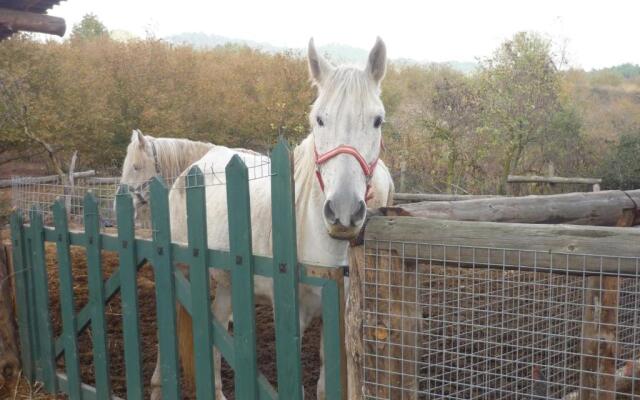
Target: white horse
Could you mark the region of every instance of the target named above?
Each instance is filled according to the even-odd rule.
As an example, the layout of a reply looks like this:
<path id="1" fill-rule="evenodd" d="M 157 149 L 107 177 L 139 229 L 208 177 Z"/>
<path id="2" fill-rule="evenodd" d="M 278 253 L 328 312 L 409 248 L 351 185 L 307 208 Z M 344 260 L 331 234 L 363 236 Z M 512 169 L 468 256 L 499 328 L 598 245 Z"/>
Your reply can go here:
<path id="1" fill-rule="evenodd" d="M 380 83 L 384 76 L 386 67 L 386 47 L 379 38 L 370 53 L 365 71 L 351 67 L 334 67 L 317 53 L 312 39 L 309 44 L 308 59 L 310 74 L 319 91 L 310 113 L 311 133 L 294 150 L 295 207 L 296 211 L 298 253 L 300 260 L 308 264 L 336 266 L 346 264 L 348 257 L 348 241 L 359 233 L 365 219 L 368 199 L 370 206 L 384 206 L 390 204 L 393 191 L 392 179 L 385 165 L 379 159 L 382 145 L 381 126 L 384 119 L 384 108 L 380 98 Z M 205 173 L 208 240 L 209 248 L 229 249 L 226 192 L 223 176 L 206 174 L 206 165 L 225 165 L 239 151 L 217 146 L 196 163 Z M 271 186 L 269 179 L 253 179 L 250 183 L 253 253 L 268 256 L 272 254 Z M 186 195 L 183 182 L 186 170 L 174 185 L 169 195 L 172 236 L 174 242 L 187 242 L 186 209 Z M 211 273 L 217 284 L 213 307 L 215 317 L 227 328 L 231 315 L 231 280 L 229 272 L 215 269 Z M 303 285 L 299 288 L 300 304 L 300 328 L 302 333 L 314 317 L 321 315 L 321 300 L 319 288 Z M 178 314 L 181 355 L 186 376 L 193 378 L 192 326 L 189 315 L 179 306 Z M 272 279 L 256 276 L 254 282 L 256 302 L 273 302 Z M 215 370 L 216 398 L 223 399 L 219 352 L 215 350 Z M 152 399 L 160 399 L 161 372 L 157 367 L 152 380 Z M 324 368 L 321 368 L 317 389 L 318 399 L 325 399 Z M 254 164 L 251 158 L 243 157 L 252 177 Z"/>
<path id="2" fill-rule="evenodd" d="M 136 129 L 132 133 L 123 164 L 120 184 L 127 185 L 133 198 L 134 206 L 137 216 L 142 207 L 148 204 L 149 198 L 149 184 L 151 179 L 156 176 L 160 176 L 169 184 L 191 165 L 200 159 L 208 152 L 217 146 L 210 143 L 178 138 L 156 138 L 150 135 L 144 135 L 141 131 Z M 243 154 L 248 154 L 262 158 L 261 154 L 245 149 L 233 149 Z"/>
<path id="3" fill-rule="evenodd" d="M 123 164 L 120 183 L 128 186 L 133 196 L 134 206 L 137 215 L 140 208 L 148 203 L 149 197 L 149 183 L 152 178 L 159 175 L 166 181 L 171 181 L 179 176 L 190 165 L 204 156 L 214 145 L 209 143 L 173 138 L 156 138 L 149 135 L 145 135 L 139 130 L 133 130 L 131 138 Z"/>

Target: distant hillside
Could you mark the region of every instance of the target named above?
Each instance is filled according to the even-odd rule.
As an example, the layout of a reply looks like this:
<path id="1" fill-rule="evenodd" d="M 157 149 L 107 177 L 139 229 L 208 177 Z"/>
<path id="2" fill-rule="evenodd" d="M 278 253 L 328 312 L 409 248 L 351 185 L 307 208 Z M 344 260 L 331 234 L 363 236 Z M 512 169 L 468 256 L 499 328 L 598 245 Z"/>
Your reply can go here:
<path id="1" fill-rule="evenodd" d="M 183 33 L 166 37 L 165 40 L 171 43 L 185 45 L 190 45 L 196 48 L 209 48 L 221 46 L 236 45 L 245 46 L 271 53 L 289 51 L 295 54 L 304 55 L 304 49 L 297 48 L 291 49 L 283 47 L 275 46 L 269 43 L 233 38 L 212 34 L 207 34 L 199 32 Z M 337 63 L 351 63 L 362 64 L 367 58 L 368 50 L 351 46 L 336 43 L 332 43 L 324 46 L 319 46 L 319 50 L 331 60 Z M 477 69 L 477 64 L 473 62 L 452 61 L 444 63 L 465 74 L 472 73 Z M 418 61 L 410 59 L 398 59 L 392 61 L 403 64 L 429 64 L 429 61 Z"/>

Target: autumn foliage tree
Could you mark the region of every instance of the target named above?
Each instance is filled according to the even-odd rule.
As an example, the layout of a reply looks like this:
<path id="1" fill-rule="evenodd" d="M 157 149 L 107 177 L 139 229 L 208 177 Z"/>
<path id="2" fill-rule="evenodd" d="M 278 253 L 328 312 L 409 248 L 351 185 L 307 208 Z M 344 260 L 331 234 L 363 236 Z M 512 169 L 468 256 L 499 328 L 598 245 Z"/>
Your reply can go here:
<path id="1" fill-rule="evenodd" d="M 42 42 L 18 34 L 0 43 L 0 89 L 5 88 L 0 103 L 0 162 L 47 152 L 35 138 L 50 144 L 57 158 L 66 161 L 75 150 L 79 151 L 80 165 L 116 175 L 133 128 L 155 136 L 180 137 L 266 152 L 280 135 L 297 142 L 308 132 L 308 111 L 314 95 L 308 79 L 306 60 L 298 53 L 270 54 L 238 45 L 199 49 L 151 38 L 124 42 L 110 39 L 107 28 L 94 16 L 87 16 L 75 27 L 71 40 Z M 640 78 L 633 66 L 587 73 L 581 70 L 558 68 L 550 41 L 532 33 L 519 33 L 501 45 L 491 56 L 481 62 L 477 73 L 463 74 L 447 66 L 391 63 L 381 91 L 387 115 L 383 130 L 386 152 L 381 156 L 390 167 L 398 188 L 407 191 L 470 193 L 505 193 L 508 174 L 542 173 L 552 163 L 559 175 L 603 175 L 601 166 L 611 158 L 623 132 L 640 135 Z M 26 104 L 31 138 L 18 117 Z"/>

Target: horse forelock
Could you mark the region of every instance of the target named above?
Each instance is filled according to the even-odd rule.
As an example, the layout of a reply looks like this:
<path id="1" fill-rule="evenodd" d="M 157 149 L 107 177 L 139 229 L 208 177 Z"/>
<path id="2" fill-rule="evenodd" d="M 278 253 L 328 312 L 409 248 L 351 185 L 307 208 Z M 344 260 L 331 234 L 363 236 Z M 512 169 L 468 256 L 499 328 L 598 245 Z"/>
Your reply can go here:
<path id="1" fill-rule="evenodd" d="M 344 112 L 349 112 L 356 108 L 362 108 L 379 102 L 380 91 L 379 86 L 375 84 L 365 72 L 355 67 L 345 66 L 335 69 L 319 89 L 319 95 L 312 107 L 311 117 L 319 112 L 333 115 L 338 117 Z"/>

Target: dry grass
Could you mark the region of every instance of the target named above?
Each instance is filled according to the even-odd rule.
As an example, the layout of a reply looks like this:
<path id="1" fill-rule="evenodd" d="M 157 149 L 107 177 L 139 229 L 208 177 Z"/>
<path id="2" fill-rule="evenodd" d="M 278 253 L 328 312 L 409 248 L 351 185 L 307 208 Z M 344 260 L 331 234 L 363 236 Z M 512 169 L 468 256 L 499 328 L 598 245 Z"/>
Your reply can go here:
<path id="1" fill-rule="evenodd" d="M 62 395 L 52 395 L 45 392 L 40 381 L 33 384 L 19 374 L 18 378 L 15 383 L 5 385 L 0 388 L 0 399 L 13 400 L 51 400 L 66 399 L 66 396 Z"/>

